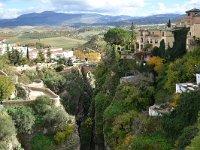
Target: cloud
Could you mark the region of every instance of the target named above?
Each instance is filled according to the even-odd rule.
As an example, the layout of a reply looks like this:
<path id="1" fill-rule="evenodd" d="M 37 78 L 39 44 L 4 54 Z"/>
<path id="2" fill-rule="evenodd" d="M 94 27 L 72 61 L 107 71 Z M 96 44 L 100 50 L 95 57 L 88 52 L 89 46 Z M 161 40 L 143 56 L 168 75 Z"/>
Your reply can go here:
<path id="1" fill-rule="evenodd" d="M 200 6 L 200 0 L 188 0 L 182 1 L 184 0 L 179 0 L 172 2 L 167 2 L 163 0 L 161 1 L 157 1 L 157 2 L 156 4 L 156 0 L 148 0 L 148 5 L 149 9 L 151 6 L 151 10 L 150 8 L 149 10 L 146 14 L 148 15 L 161 14 L 173 13 L 184 14 L 186 11 L 194 8 Z M 155 5 L 152 6 L 152 5 L 153 1 Z"/>
<path id="2" fill-rule="evenodd" d="M 21 11 L 17 9 L 10 9 L 4 6 L 4 4 L 0 3 L 0 13 L 1 19 L 7 19 L 14 18 L 20 15 L 21 13 Z"/>
<path id="3" fill-rule="evenodd" d="M 51 11 L 70 13 L 96 13 L 112 15 L 118 15 L 141 16 L 147 16 L 152 14 L 175 13 L 184 13 L 186 10 L 191 9 L 196 6 L 200 6 L 200 0 L 179 0 L 173 1 L 169 0 L 0 0 L 0 14 L 1 18 L 14 18 L 22 14 L 34 12 Z"/>
<path id="4" fill-rule="evenodd" d="M 190 4 L 195 5 L 193 6 L 197 6 L 200 5 L 200 1 L 198 0 L 188 0 Z"/>
<path id="5" fill-rule="evenodd" d="M 80 0 L 59 0 L 59 2 L 56 0 L 43 0 L 42 3 L 47 4 L 54 10 L 65 12 L 95 12 L 104 14 L 108 14 L 123 15 L 129 13 L 135 12 L 138 8 L 144 7 L 145 2 L 143 1 L 145 0 L 128 0 L 124 1 L 120 0 Z"/>

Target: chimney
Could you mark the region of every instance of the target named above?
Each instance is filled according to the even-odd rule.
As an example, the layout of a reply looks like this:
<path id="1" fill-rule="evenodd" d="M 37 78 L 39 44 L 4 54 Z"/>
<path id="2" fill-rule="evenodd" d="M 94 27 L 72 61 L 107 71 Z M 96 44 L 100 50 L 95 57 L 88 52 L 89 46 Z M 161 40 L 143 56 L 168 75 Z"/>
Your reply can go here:
<path id="1" fill-rule="evenodd" d="M 196 74 L 196 79 L 197 85 L 200 85 L 200 74 Z"/>

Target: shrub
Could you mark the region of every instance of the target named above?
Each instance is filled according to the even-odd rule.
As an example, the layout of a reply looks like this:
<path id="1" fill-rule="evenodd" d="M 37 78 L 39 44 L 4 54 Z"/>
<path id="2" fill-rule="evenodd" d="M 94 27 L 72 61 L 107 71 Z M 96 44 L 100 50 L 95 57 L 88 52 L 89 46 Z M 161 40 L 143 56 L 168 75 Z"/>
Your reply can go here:
<path id="1" fill-rule="evenodd" d="M 53 131 L 51 132 L 59 131 L 57 130 L 62 130 L 64 129 L 66 125 L 68 120 L 67 115 L 65 111 L 61 109 L 52 109 L 50 110 L 49 110 L 43 118 L 45 122 L 46 126 L 47 127 Z"/>
<path id="2" fill-rule="evenodd" d="M 60 66 L 56 67 L 55 71 L 56 69 L 56 72 L 60 72 L 64 70 L 64 65 L 58 65 Z"/>
<path id="3" fill-rule="evenodd" d="M 47 113 L 53 106 L 53 100 L 49 99 L 51 98 L 47 96 L 39 96 L 41 97 L 37 97 L 35 102 L 33 106 L 34 109 L 37 114 L 43 114 L 43 115 Z"/>
<path id="4" fill-rule="evenodd" d="M 74 132 L 74 128 L 73 124 L 69 124 L 65 126 L 67 127 L 64 128 L 64 130 L 57 132 L 55 136 L 54 137 L 55 141 L 60 144 L 61 143 L 62 143 L 68 139 Z"/>
<path id="5" fill-rule="evenodd" d="M 92 136 L 93 130 L 94 120 L 93 122 L 92 118 L 87 118 L 85 121 L 81 122 L 80 131 L 80 135 L 81 147 L 85 149 L 89 149 L 90 148 L 90 144 L 92 140 Z"/>
<path id="6" fill-rule="evenodd" d="M 111 96 L 107 96 L 101 92 L 97 94 L 95 98 L 95 109 L 96 107 L 95 116 L 95 139 L 96 143 L 102 144 L 104 143 L 103 126 L 104 122 L 103 124 L 103 115 L 104 111 L 109 105 L 112 99 L 112 97 Z"/>
<path id="7" fill-rule="evenodd" d="M 199 99 L 200 95 L 200 91 L 194 91 L 196 92 L 184 93 L 182 96 L 178 102 L 177 100 L 177 107 L 171 114 L 163 116 L 162 119 L 162 125 L 164 130 L 167 134 L 167 135 L 173 139 L 176 139 L 181 133 L 185 127 L 193 125 L 197 122 L 199 109 L 200 109 L 200 103 Z"/>
<path id="8" fill-rule="evenodd" d="M 25 100 L 27 98 L 27 94 L 26 89 L 21 86 L 21 85 L 18 84 L 14 87 L 16 87 L 17 93 L 17 97 L 19 97 Z"/>
<path id="9" fill-rule="evenodd" d="M 186 127 L 183 131 L 181 135 L 182 136 L 179 136 L 177 140 L 175 145 L 176 149 L 177 150 L 183 150 L 186 146 L 190 144 L 192 139 L 196 136 L 199 130 L 196 126 L 188 126 L 190 127 Z"/>
<path id="10" fill-rule="evenodd" d="M 0 79 L 0 99 L 6 99 L 10 98 L 10 97 L 12 93 L 13 91 L 14 93 L 15 87 L 10 78 L 5 76 L 1 76 Z"/>
<path id="11" fill-rule="evenodd" d="M 39 134 L 36 135 L 32 138 L 31 145 L 32 150 L 51 150 L 55 145 L 55 144 L 52 138 Z"/>
<path id="12" fill-rule="evenodd" d="M 16 134 L 16 132 L 13 120 L 12 119 L 5 111 L 0 111 L 0 141 L 11 137 L 12 136 Z"/>
<path id="13" fill-rule="evenodd" d="M 8 108 L 8 112 L 12 117 L 15 123 L 15 125 L 19 133 L 30 133 L 35 122 L 35 118 L 33 114 L 33 112 L 31 108 L 26 106 L 27 107 L 23 106 L 18 106 L 16 107 L 10 107 Z"/>
<path id="14" fill-rule="evenodd" d="M 171 150 L 172 148 L 170 142 L 169 144 L 167 140 L 164 136 L 157 134 L 153 135 L 145 135 L 137 137 L 134 137 L 131 144 L 129 148 L 135 150 Z"/>

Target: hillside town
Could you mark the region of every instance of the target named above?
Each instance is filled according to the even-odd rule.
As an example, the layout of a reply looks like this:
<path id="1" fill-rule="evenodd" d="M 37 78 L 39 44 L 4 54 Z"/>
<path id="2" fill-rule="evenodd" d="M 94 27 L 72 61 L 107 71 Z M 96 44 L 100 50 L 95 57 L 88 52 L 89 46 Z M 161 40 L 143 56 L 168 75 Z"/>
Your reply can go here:
<path id="1" fill-rule="evenodd" d="M 126 16 L 114 17 L 103 16 L 105 22 L 110 19 L 118 22 L 119 26 L 111 26 L 112 24 L 100 26 L 100 20 L 95 27 L 87 26 L 90 21 L 95 23 L 96 19 L 87 14 L 71 14 L 70 22 L 74 22 L 73 31 L 80 34 L 81 39 L 70 38 L 71 32 L 63 32 L 57 29 L 68 28 L 67 20 L 63 21 L 63 25 L 57 28 L 55 23 L 50 21 L 49 15 L 62 16 L 59 20 L 66 19 L 64 13 L 45 12 L 41 13 L 26 14 L 12 20 L 13 24 L 19 19 L 26 19 L 37 17 L 46 18 L 42 21 L 55 25 L 52 27 L 38 26 L 36 32 L 33 27 L 28 26 L 4 29 L 0 43 L 0 150 L 199 150 L 200 144 L 200 9 L 193 8 L 178 16 L 180 20 L 175 22 L 172 13 L 168 16 L 166 24 L 158 24 L 156 20 L 153 24 L 139 25 L 133 22 L 127 26 L 121 24 L 128 22 L 131 17 Z M 81 26 L 86 26 L 80 28 L 75 18 L 82 18 Z M 56 37 L 50 30 L 56 30 Z M 3 25 L 10 23 L 7 19 Z M 89 18 L 87 23 L 83 18 Z M 16 34 L 14 30 L 20 30 Z M 97 18 L 103 17 L 99 14 Z M 157 14 L 155 18 L 160 18 Z"/>

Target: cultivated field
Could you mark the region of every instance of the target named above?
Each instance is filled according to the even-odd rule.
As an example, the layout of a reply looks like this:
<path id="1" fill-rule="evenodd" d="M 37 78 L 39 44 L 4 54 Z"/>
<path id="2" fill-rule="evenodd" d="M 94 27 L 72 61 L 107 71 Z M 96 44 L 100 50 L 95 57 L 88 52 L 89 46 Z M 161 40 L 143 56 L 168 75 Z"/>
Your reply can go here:
<path id="1" fill-rule="evenodd" d="M 36 39 L 27 38 L 17 37 L 13 37 L 7 40 L 8 43 L 17 43 L 23 45 L 30 43 L 34 43 L 39 42 L 45 45 L 49 45 L 53 47 L 60 47 L 66 49 L 68 49 L 78 47 L 82 45 L 87 42 L 87 41 L 75 39 L 67 37 L 54 37 L 50 38 Z"/>

